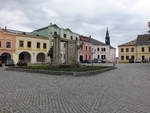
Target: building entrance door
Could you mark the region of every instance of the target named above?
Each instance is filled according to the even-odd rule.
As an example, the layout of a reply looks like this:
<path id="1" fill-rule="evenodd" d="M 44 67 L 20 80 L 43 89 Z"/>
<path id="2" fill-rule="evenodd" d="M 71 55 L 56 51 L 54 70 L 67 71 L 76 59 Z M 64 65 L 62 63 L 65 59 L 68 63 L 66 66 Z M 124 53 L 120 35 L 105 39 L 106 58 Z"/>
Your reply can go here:
<path id="1" fill-rule="evenodd" d="M 3 53 L 1 56 L 2 63 L 5 64 L 6 64 L 7 60 L 10 60 L 11 59 L 11 55 L 8 53 Z"/>
<path id="2" fill-rule="evenodd" d="M 81 54 L 80 56 L 80 62 L 84 61 L 83 60 L 83 56 Z"/>

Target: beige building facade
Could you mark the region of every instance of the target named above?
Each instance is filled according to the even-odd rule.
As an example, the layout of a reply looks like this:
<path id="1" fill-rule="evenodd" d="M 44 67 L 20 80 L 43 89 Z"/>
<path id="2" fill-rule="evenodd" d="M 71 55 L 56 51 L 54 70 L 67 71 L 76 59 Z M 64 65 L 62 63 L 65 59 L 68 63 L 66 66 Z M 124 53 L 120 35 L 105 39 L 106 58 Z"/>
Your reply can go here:
<path id="1" fill-rule="evenodd" d="M 124 44 L 118 46 L 119 54 L 119 62 L 122 63 L 127 63 L 131 61 L 134 62 L 150 62 L 150 34 L 145 34 L 143 35 L 138 35 L 137 39 Z"/>
<path id="2" fill-rule="evenodd" d="M 17 36 L 16 39 L 16 55 L 15 62 L 18 62 L 18 60 L 24 60 L 29 63 L 33 64 L 38 63 L 47 63 L 49 60 L 48 61 L 49 57 L 47 56 L 48 52 L 48 38 L 44 37 L 40 37 L 24 36 Z"/>

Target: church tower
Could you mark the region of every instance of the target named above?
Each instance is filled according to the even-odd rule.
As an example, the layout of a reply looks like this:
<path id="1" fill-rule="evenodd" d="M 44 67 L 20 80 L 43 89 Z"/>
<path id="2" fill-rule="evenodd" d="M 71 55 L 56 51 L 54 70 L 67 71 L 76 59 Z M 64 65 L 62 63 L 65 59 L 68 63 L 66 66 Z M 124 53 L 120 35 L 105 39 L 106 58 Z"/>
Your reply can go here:
<path id="1" fill-rule="evenodd" d="M 110 38 L 108 28 L 107 29 L 105 39 L 105 44 L 110 45 Z"/>

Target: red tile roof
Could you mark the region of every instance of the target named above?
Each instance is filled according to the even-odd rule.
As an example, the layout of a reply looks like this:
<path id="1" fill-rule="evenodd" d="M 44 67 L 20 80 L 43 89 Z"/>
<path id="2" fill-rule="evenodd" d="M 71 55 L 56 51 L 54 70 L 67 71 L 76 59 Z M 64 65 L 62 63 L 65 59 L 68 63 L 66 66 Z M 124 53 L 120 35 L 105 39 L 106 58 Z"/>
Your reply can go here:
<path id="1" fill-rule="evenodd" d="M 133 46 L 137 44 L 137 40 L 132 40 L 132 41 L 125 43 L 121 45 L 119 45 L 119 47 L 122 46 Z"/>

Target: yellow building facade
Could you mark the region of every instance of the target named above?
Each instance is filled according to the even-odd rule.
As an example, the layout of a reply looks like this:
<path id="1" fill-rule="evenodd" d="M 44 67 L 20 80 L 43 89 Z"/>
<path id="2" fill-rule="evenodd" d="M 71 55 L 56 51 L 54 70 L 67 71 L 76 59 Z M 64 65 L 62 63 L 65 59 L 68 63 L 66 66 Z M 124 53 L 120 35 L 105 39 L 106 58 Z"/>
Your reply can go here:
<path id="1" fill-rule="evenodd" d="M 48 52 L 49 42 L 48 44 L 48 39 L 47 37 L 33 36 L 27 35 L 23 35 L 17 34 L 16 37 L 16 53 L 14 57 L 14 61 L 16 64 L 19 60 L 23 60 L 27 62 L 32 64 L 39 63 L 45 63 L 49 61 L 49 57 L 47 56 Z"/>
<path id="2" fill-rule="evenodd" d="M 119 56 L 119 62 L 122 63 L 127 63 L 131 61 L 134 62 L 150 62 L 150 34 L 146 34 L 142 35 L 138 35 L 138 38 L 137 39 L 124 44 L 118 46 Z"/>
<path id="3" fill-rule="evenodd" d="M 137 57 L 138 59 L 150 61 L 150 45 L 141 45 L 137 46 Z"/>

